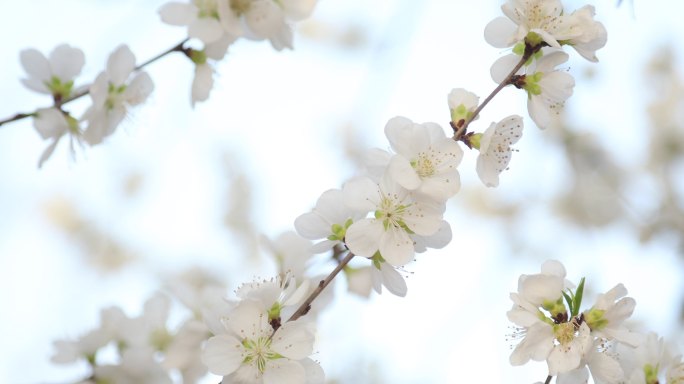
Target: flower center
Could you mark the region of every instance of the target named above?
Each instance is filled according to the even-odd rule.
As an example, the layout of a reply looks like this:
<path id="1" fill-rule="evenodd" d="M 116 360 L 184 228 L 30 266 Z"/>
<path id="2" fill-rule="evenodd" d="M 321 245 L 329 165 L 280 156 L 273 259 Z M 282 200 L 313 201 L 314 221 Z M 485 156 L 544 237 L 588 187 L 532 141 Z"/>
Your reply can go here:
<path id="1" fill-rule="evenodd" d="M 270 347 L 271 345 L 271 338 L 262 336 L 254 340 L 252 339 L 244 339 L 241 344 L 244 348 L 245 356 L 242 364 L 255 365 L 260 374 L 264 372 L 268 360 L 272 360 L 284 357 L 275 352 L 271 351 Z"/>
<path id="2" fill-rule="evenodd" d="M 388 230 L 390 226 L 400 228 L 406 229 L 406 225 L 403 221 L 403 216 L 406 210 L 410 205 L 406 205 L 398 204 L 398 196 L 392 196 L 384 195 L 381 200 L 379 209 L 375 211 L 375 219 L 382 220 L 384 229 Z"/>
<path id="3" fill-rule="evenodd" d="M 429 155 L 424 152 L 419 153 L 418 159 L 411 161 L 411 164 L 421 178 L 428 177 L 434 175 L 436 170 L 435 164 L 438 162 L 431 150 Z"/>
<path id="4" fill-rule="evenodd" d="M 554 325 L 554 334 L 556 338 L 561 345 L 565 345 L 569 343 L 574 340 L 576 331 L 573 322 L 568 322 Z"/>

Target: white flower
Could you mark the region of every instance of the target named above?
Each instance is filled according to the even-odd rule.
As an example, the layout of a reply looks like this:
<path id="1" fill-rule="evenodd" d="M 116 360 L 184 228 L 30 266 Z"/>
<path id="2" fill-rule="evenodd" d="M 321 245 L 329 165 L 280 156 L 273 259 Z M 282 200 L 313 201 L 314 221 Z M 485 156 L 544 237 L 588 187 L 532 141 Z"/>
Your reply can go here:
<path id="1" fill-rule="evenodd" d="M 201 360 L 201 347 L 203 343 L 210 335 L 208 327 L 202 321 L 194 319 L 190 319 L 183 323 L 164 352 L 164 358 L 162 364 L 165 369 L 175 369 L 179 371 L 183 378 L 183 383 L 195 383 L 207 373 L 207 369 Z"/>
<path id="2" fill-rule="evenodd" d="M 401 266 L 412 260 L 415 253 L 414 245 L 409 233 L 414 233 L 421 236 L 431 236 L 440 229 L 444 206 L 438 206 L 434 204 L 412 199 L 408 191 L 385 176 L 378 184 L 367 178 L 355 179 L 345 184 L 343 191 L 346 204 L 352 208 L 361 211 L 373 211 L 373 217 L 360 220 L 355 222 L 347 229 L 345 240 L 348 247 L 354 254 L 371 258 L 379 251 L 382 257 L 393 266 Z"/>
<path id="3" fill-rule="evenodd" d="M 396 117 L 389 120 L 385 128 L 385 133 L 393 150 L 397 153 L 391 159 L 387 171 L 394 180 L 403 187 L 441 203 L 457 193 L 460 187 L 460 178 L 457 168 L 463 156 L 460 146 L 452 138 L 447 138 L 443 130 L 438 124 L 432 123 L 417 124 L 404 117 Z"/>
<path id="4" fill-rule="evenodd" d="M 56 47 L 50 54 L 49 59 L 35 49 L 28 49 L 21 51 L 20 56 L 21 63 L 29 77 L 21 80 L 24 85 L 30 89 L 40 93 L 51 94 L 57 100 L 63 100 L 69 97 L 72 91 L 75 77 L 80 73 L 85 62 L 85 58 L 83 52 L 79 49 L 65 44 Z"/>
<path id="5" fill-rule="evenodd" d="M 482 135 L 479 140 L 479 149 L 480 153 L 477 159 L 476 169 L 479 177 L 484 184 L 489 187 L 495 187 L 499 185 L 499 174 L 508 168 L 513 150 L 510 145 L 517 143 L 522 134 L 523 124 L 521 116 L 512 115 L 503 119 L 498 123 L 492 123 L 488 129 Z"/>
<path id="6" fill-rule="evenodd" d="M 623 284 L 619 284 L 604 294 L 599 295 L 595 305 L 589 310 L 584 312 L 585 321 L 587 322 L 596 336 L 608 339 L 614 339 L 631 346 L 635 347 L 641 343 L 642 339 L 641 335 L 628 330 L 622 323 L 633 313 L 636 303 L 634 299 L 630 297 L 626 297 L 627 291 Z"/>
<path id="7" fill-rule="evenodd" d="M 111 339 L 108 333 L 100 329 L 95 329 L 87 333 L 75 340 L 57 340 L 53 342 L 56 352 L 51 358 L 51 362 L 58 364 L 68 364 L 73 363 L 81 359 L 88 361 L 94 361 L 97 351 L 109 343 Z"/>
<path id="8" fill-rule="evenodd" d="M 68 134 L 70 138 L 70 147 L 72 155 L 75 155 L 74 145 L 74 141 L 81 145 L 81 134 L 79 125 L 77 120 L 67 114 L 56 108 L 45 108 L 37 111 L 33 121 L 33 125 L 43 139 L 52 139 L 52 143 L 45 149 L 39 161 L 38 167 L 40 168 L 43 164 L 53 153 L 59 141 L 64 135 Z"/>
<path id="9" fill-rule="evenodd" d="M 331 189 L 323 193 L 317 201 L 315 206 L 311 212 L 303 214 L 296 218 L 294 224 L 295 228 L 300 235 L 307 239 L 313 240 L 326 239 L 312 246 L 313 253 L 320 253 L 328 251 L 337 244 L 341 244 L 346 234 L 347 228 L 355 221 L 363 217 L 363 215 L 346 206 L 344 203 L 342 191 L 338 189 Z"/>
<path id="10" fill-rule="evenodd" d="M 680 355 L 675 356 L 672 350 L 662 337 L 658 337 L 656 333 L 650 332 L 641 344 L 635 348 L 619 345 L 618 353 L 621 355 L 621 363 L 626 373 L 625 380 L 626 384 L 645 384 L 657 383 L 678 384 L 684 382 L 684 363 L 682 363 Z"/>
<path id="11" fill-rule="evenodd" d="M 292 48 L 292 30 L 289 22 L 299 21 L 310 16 L 316 3 L 316 0 L 285 0 L 281 1 L 265 0 L 232 0 L 219 2 L 218 11 L 224 30 L 234 34 L 241 34 L 248 38 L 258 40 L 269 39 L 274 49 Z"/>
<path id="12" fill-rule="evenodd" d="M 603 24 L 594 20 L 595 10 L 593 6 L 589 5 L 585 6 L 573 12 L 570 16 L 576 24 L 580 34 L 565 41 L 563 43 L 571 46 L 582 56 L 586 59 L 593 62 L 598 62 L 595 52 L 599 49 L 604 47 L 607 41 L 607 32 Z"/>
<path id="13" fill-rule="evenodd" d="M 555 69 L 555 67 L 567 61 L 569 56 L 561 51 L 544 49 L 542 57 L 532 61 L 531 65 L 520 70 L 516 79 L 513 83 L 516 87 L 526 90 L 528 94 L 528 111 L 530 116 L 539 128 L 544 129 L 552 123 L 552 113 L 558 114 L 564 103 L 572 94 L 575 83 L 574 78 L 567 72 Z M 519 60 L 520 56 L 511 54 L 500 58 L 491 66 L 491 74 L 494 82 L 501 83 Z M 523 69 L 527 74 L 522 74 Z"/>
<path id="14" fill-rule="evenodd" d="M 279 275 L 284 278 L 286 274 L 292 275 L 296 278 L 301 280 L 305 273 L 308 266 L 308 263 L 313 255 L 312 246 L 311 242 L 293 231 L 287 231 L 272 240 L 263 236 L 263 241 L 271 253 L 277 264 Z"/>
<path id="15" fill-rule="evenodd" d="M 560 0 L 508 0 L 501 8 L 507 18 L 499 17 L 491 21 L 485 28 L 485 38 L 488 43 L 497 48 L 506 48 L 522 42 L 527 38 L 532 38 L 533 45 L 537 45 L 542 41 L 553 47 L 561 48 L 560 41 L 567 40 L 578 36 L 582 33 L 577 27 L 575 21 L 565 14 Z"/>
<path id="16" fill-rule="evenodd" d="M 363 297 L 369 297 L 371 290 L 373 287 L 372 274 L 375 267 L 371 265 L 365 267 L 355 268 L 348 266 L 343 269 L 347 281 L 348 291 Z"/>
<path id="17" fill-rule="evenodd" d="M 221 38 L 211 43 L 207 43 L 202 51 L 190 49 L 189 57 L 195 65 L 195 75 L 193 79 L 191 90 L 191 104 L 193 108 L 198 101 L 207 101 L 214 84 L 215 64 L 223 58 L 227 52 L 228 47 L 235 41 L 236 37 L 225 33 Z"/>
<path id="18" fill-rule="evenodd" d="M 451 91 L 448 96 L 448 105 L 450 109 L 451 119 L 452 123 L 458 125 L 462 120 L 463 123 L 471 118 L 474 111 L 477 107 L 479 103 L 479 97 L 473 93 L 461 88 L 456 88 Z"/>
<path id="19" fill-rule="evenodd" d="M 308 279 L 304 279 L 298 286 L 296 277 L 289 274 L 268 280 L 258 281 L 242 284 L 236 291 L 236 296 L 243 300 L 250 300 L 261 304 L 263 310 L 268 311 L 270 319 L 286 319 L 293 314 L 299 304 L 305 299 L 309 292 L 310 288 L 310 283 Z"/>
<path id="20" fill-rule="evenodd" d="M 219 19 L 218 4 L 218 0 L 193 0 L 189 3 L 170 2 L 161 6 L 158 11 L 163 22 L 171 25 L 188 27 L 188 37 L 199 39 L 206 44 L 219 40 L 225 33 L 223 28 Z M 227 1 L 222 1 L 222 3 L 227 3 Z"/>
<path id="21" fill-rule="evenodd" d="M 274 331 L 270 323 L 268 314 L 262 309 L 260 304 L 247 300 L 240 303 L 224 321 L 224 333 L 211 337 L 207 342 L 202 353 L 202 360 L 212 373 L 225 376 L 226 382 L 275 384 L 280 383 L 305 383 L 309 371 L 301 361 L 307 358 L 313 351 L 314 336 L 309 325 L 298 321 L 285 323 Z"/>
<path id="22" fill-rule="evenodd" d="M 575 351 L 581 355 L 581 359 L 577 368 L 571 370 L 558 373 L 557 384 L 587 384 L 590 372 L 595 383 L 610 384 L 619 384 L 623 383 L 624 375 L 620 364 L 612 354 L 607 351 L 609 347 L 603 339 L 590 337 L 586 334 L 576 337 L 576 344 Z M 558 368 L 571 362 L 574 364 L 575 360 L 569 361 L 567 355 L 559 354 L 552 356 L 548 356 L 550 361 L 553 359 Z M 581 328 L 580 333 L 587 331 Z M 581 325 L 586 327 L 586 322 Z M 549 362 L 549 367 L 551 367 L 552 362 Z M 570 359 L 575 359 L 573 355 Z"/>
<path id="23" fill-rule="evenodd" d="M 118 125 L 126 115 L 128 107 L 137 105 L 145 101 L 154 88 L 152 81 L 148 74 L 144 72 L 138 72 L 129 82 L 128 80 L 135 69 L 135 56 L 125 44 L 117 48 L 109 57 L 106 70 L 98 75 L 95 81 L 90 88 L 90 95 L 94 104 L 84 113 L 83 120 L 87 121 L 88 125 L 84 134 L 85 140 L 92 145 L 101 143 L 104 138 L 112 134 Z"/>
<path id="24" fill-rule="evenodd" d="M 382 294 L 382 286 L 384 286 L 394 295 L 402 297 L 406 296 L 407 290 L 407 286 L 405 281 L 401 274 L 391 265 L 378 257 L 372 258 L 373 264 L 371 271 L 371 276 L 373 288 L 378 294 Z"/>
<path id="25" fill-rule="evenodd" d="M 138 347 L 126 349 L 122 354 L 119 365 L 99 365 L 94 368 L 94 376 L 98 378 L 98 382 L 130 384 L 139 383 L 148 383 L 173 384 L 168 374 L 160 364 L 154 359 L 154 350 L 151 348 L 145 348 Z"/>

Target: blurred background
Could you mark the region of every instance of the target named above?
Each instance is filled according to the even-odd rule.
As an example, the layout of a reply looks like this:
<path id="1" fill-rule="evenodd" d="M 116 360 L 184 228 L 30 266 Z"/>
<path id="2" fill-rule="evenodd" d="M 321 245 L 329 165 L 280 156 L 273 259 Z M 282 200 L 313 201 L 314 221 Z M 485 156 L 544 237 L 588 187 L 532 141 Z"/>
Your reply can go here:
<path id="1" fill-rule="evenodd" d="M 78 150 L 72 159 L 65 139 L 40 171 L 36 164 L 48 142 L 43 142 L 28 119 L 0 126 L 0 383 L 71 383 L 83 378 L 87 367 L 52 365 L 53 339 L 74 338 L 99 325 L 99 309 L 117 304 L 130 316 L 139 314 L 145 300 L 175 279 L 196 275 L 211 275 L 231 293 L 240 283 L 275 274 L 275 265 L 263 241 L 293 229 L 294 218 L 311 209 L 321 192 L 338 186 L 357 171 L 360 153 L 372 147 L 389 148 L 383 132 L 385 121 L 400 114 L 418 122 L 435 121 L 448 129 L 447 95 L 452 88 L 466 88 L 484 98 L 495 86 L 489 75 L 490 64 L 505 52 L 485 44 L 484 25 L 501 14 L 499 1 L 321 0 L 311 18 L 297 26 L 293 51 L 275 52 L 267 42 L 237 41 L 216 68 L 218 76 L 209 101 L 189 106 L 193 64 L 180 54 L 171 55 L 147 67 L 156 87 L 147 103 L 135 109 L 103 145 Z M 407 268 L 409 293 L 405 299 L 385 294 L 363 298 L 347 293 L 344 278 L 334 284 L 334 299 L 320 317 L 315 359 L 321 362 L 330 383 L 383 383 L 532 382 L 546 379 L 545 363 L 512 368 L 507 359 L 516 341 L 509 340 L 510 324 L 505 316 L 520 273 L 537 273 L 544 259 L 562 260 L 572 281 L 587 277 L 586 307 L 596 295 L 622 282 L 638 303 L 631 325 L 640 330 L 658 332 L 682 352 L 684 303 L 684 78 L 682 7 L 673 0 L 598 1 L 592 2 L 610 37 L 596 64 L 586 62 L 573 51 L 566 66 L 578 83 L 555 127 L 540 131 L 527 116 L 524 92 L 511 88 L 498 95 L 470 128 L 480 132 L 509 114 L 523 114 L 527 126 L 498 189 L 485 188 L 474 173 L 476 152 L 467 151 L 460 169 L 463 189 L 450 201 L 446 215 L 455 237 L 448 247 L 422 254 Z M 110 52 L 122 42 L 129 45 L 140 63 L 184 39 L 186 29 L 162 24 L 156 12 L 163 0 L 32 0 L 0 3 L 4 44 L 0 72 L 3 93 L 0 118 L 50 105 L 50 98 L 23 88 L 19 51 L 31 47 L 47 54 L 58 44 L 68 43 L 85 51 L 87 62 L 77 85 L 86 84 L 101 71 Z M 87 106 L 87 99 L 67 105 L 77 117 Z M 319 255 L 318 271 L 332 269 L 326 255 Z M 569 12 L 586 3 L 566 0 Z M 179 305 L 171 321 L 184 317 Z"/>

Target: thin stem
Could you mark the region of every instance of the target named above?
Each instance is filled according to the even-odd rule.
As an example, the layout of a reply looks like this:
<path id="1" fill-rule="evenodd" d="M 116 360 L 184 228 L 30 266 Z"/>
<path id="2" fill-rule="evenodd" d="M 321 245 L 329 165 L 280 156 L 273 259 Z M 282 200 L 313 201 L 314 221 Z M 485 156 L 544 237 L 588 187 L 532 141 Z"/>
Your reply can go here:
<path id="1" fill-rule="evenodd" d="M 299 307 L 294 313 L 286 322 L 294 321 L 307 314 L 310 309 L 311 304 L 330 283 L 346 265 L 350 262 L 355 255 L 350 251 L 339 263 L 333 271 L 324 279 L 319 282 L 318 286 L 309 296 Z"/>
<path id="2" fill-rule="evenodd" d="M 548 377 L 547 375 L 547 377 L 544 384 L 550 384 L 552 377 L 550 374 Z"/>
<path id="3" fill-rule="evenodd" d="M 464 133 L 465 133 L 468 126 L 478 115 L 483 108 L 505 87 L 510 84 L 511 79 L 522 67 L 529 58 L 529 55 L 523 55 L 518 63 L 510 72 L 506 77 L 487 97 L 473 112 L 472 116 L 466 120 L 464 124 L 460 126 L 453 136 L 454 140 L 459 140 Z"/>
<path id="4" fill-rule="evenodd" d="M 152 63 L 173 52 L 179 51 L 179 52 L 183 50 L 183 45 L 189 40 L 186 38 L 178 44 L 146 61 L 135 67 L 135 71 L 139 70 Z M 56 101 L 52 107 L 61 108 L 61 106 L 65 104 L 89 94 L 90 85 L 81 87 L 84 88 L 80 91 L 63 100 Z M 0 126 L 11 122 L 20 120 L 35 115 L 35 111 L 31 113 L 18 113 L 11 117 L 1 120 L 0 121 Z"/>

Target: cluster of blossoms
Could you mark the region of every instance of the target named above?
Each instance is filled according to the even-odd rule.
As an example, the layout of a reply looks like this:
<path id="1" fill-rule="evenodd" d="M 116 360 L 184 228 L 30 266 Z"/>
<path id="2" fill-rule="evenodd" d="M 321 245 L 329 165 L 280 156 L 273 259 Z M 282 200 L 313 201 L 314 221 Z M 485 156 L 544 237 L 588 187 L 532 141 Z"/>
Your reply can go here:
<path id="1" fill-rule="evenodd" d="M 39 167 L 50 157 L 59 141 L 65 135 L 69 135 L 72 153 L 74 149 L 74 142 L 81 144 L 85 141 L 89 145 L 99 144 L 108 136 L 112 134 L 121 121 L 125 118 L 128 108 L 140 104 L 145 101 L 154 88 L 153 82 L 147 73 L 136 70 L 136 58 L 126 45 L 119 46 L 109 57 L 104 71 L 99 74 L 93 84 L 88 87 L 74 88 L 74 80 L 80 73 L 85 63 L 85 56 L 81 50 L 67 45 L 60 45 L 53 50 L 48 58 L 33 48 L 20 52 L 21 63 L 29 76 L 21 81 L 34 91 L 51 95 L 54 101 L 54 107 L 40 109 L 33 114 L 35 128 L 44 139 L 49 139 L 53 141 L 43 153 L 39 161 Z M 86 93 L 90 93 L 92 104 L 79 120 L 63 109 L 63 103 Z M 84 130 L 80 124 L 85 124 Z"/>
<path id="2" fill-rule="evenodd" d="M 55 48 L 47 58 L 36 49 L 26 49 L 20 53 L 20 61 L 29 77 L 21 80 L 29 89 L 52 96 L 54 105 L 25 115 L 34 117 L 34 126 L 44 140 L 53 140 L 39 160 L 39 167 L 50 157 L 62 137 L 69 136 L 72 156 L 75 152 L 74 143 L 92 145 L 99 144 L 114 131 L 127 115 L 129 108 L 143 103 L 155 88 L 149 75 L 140 69 L 148 63 L 137 66 L 135 56 L 126 45 L 119 46 L 109 57 L 105 70 L 98 75 L 91 85 L 76 87 L 74 82 L 85 64 L 85 55 L 80 49 L 64 44 Z M 188 26 L 188 39 L 159 57 L 174 51 L 183 52 L 195 65 L 195 75 L 191 89 L 191 104 L 207 100 L 213 85 L 213 63 L 224 58 L 230 45 L 240 37 L 256 40 L 268 39 L 275 49 L 292 48 L 292 23 L 309 17 L 316 4 L 316 0 L 194 0 L 189 3 L 170 2 L 161 7 L 159 12 L 163 22 L 173 25 Z M 78 120 L 64 109 L 64 104 L 89 93 L 93 103 Z M 186 45 L 191 43 L 189 39 L 198 39 L 203 45 L 202 49 L 194 49 Z"/>
<path id="3" fill-rule="evenodd" d="M 292 23 L 308 18 L 315 8 L 316 0 L 191 0 L 187 2 L 168 2 L 158 10 L 162 21 L 171 25 L 187 27 L 189 38 L 200 40 L 203 45 L 202 49 L 185 48 L 184 53 L 195 63 L 195 77 L 192 84 L 191 101 L 193 105 L 198 101 L 206 101 L 213 86 L 214 63 L 223 59 L 227 52 L 228 47 L 240 37 L 255 40 L 269 40 L 272 46 L 277 50 L 292 48 Z"/>
<path id="4" fill-rule="evenodd" d="M 178 326 L 168 326 L 171 301 L 166 294 L 156 294 L 145 303 L 143 313 L 137 317 L 128 317 L 118 306 L 105 309 L 101 312 L 100 326 L 73 340 L 59 340 L 54 343 L 56 351 L 52 358 L 53 362 L 59 364 L 87 363 L 89 367 L 87 378 L 80 382 L 96 384 L 113 383 L 173 383 L 173 377 L 181 377 L 184 384 L 196 383 L 210 373 L 223 376 L 222 383 L 298 383 L 323 384 L 325 377 L 322 368 L 310 358 L 315 338 L 315 313 L 330 300 L 318 300 L 314 306 L 308 307 L 306 319 L 295 314 L 298 307 L 313 289 L 305 275 L 311 243 L 291 232 L 269 242 L 281 272 L 275 278 L 243 284 L 235 292 L 235 298 L 226 298 L 225 287 L 204 273 L 193 273 L 168 283 L 168 289 L 191 315 Z M 288 249 L 284 254 L 280 249 Z"/>
<path id="5" fill-rule="evenodd" d="M 277 278 L 244 284 L 235 291 L 236 298 L 225 299 L 223 286 L 176 286 L 174 294 L 194 314 L 173 331 L 167 325 L 170 300 L 159 294 L 148 301 L 141 316 L 130 318 L 117 307 L 102 310 L 100 327 L 73 341 L 56 341 L 55 363 L 87 362 L 92 369 L 86 383 L 171 383 L 173 375 L 182 377 L 184 383 L 194 383 L 209 372 L 223 377 L 221 383 L 324 383 L 323 369 L 310 357 L 314 350 L 316 312 L 327 302 L 319 296 L 338 272 L 344 271 L 350 291 L 366 296 L 385 287 L 391 293 L 404 297 L 408 288 L 400 270 L 428 248 L 442 248 L 452 240 L 451 227 L 444 219 L 447 201 L 460 190 L 459 166 L 464 155 L 461 144 L 479 151 L 475 170 L 485 186 L 498 187 L 500 174 L 508 167 L 515 143 L 522 137 L 523 117 L 513 114 L 489 125 L 481 134 L 467 130 L 489 100 L 505 86 L 512 85 L 527 92 L 529 115 L 541 129 L 551 124 L 553 113 L 571 96 L 575 82 L 570 74 L 557 68 L 570 58 L 561 48 L 568 45 L 589 61 L 597 61 L 595 52 L 607 43 L 604 25 L 594 20 L 594 9 L 589 5 L 567 14 L 559 0 L 509 0 L 501 7 L 506 17 L 495 18 L 485 29 L 485 39 L 496 48 L 512 48 L 512 53 L 495 61 L 490 73 L 499 86 L 482 104 L 476 94 L 457 87 L 448 96 L 451 131 L 448 135 L 438 123 L 416 123 L 404 117 L 391 118 L 384 129 L 391 150 L 373 149 L 365 155 L 365 169 L 340 187 L 323 192 L 312 211 L 299 216 L 294 224 L 297 231 L 268 242 L 278 264 Z M 548 362 L 549 378 L 556 375 L 558 383 L 587 383 L 590 373 L 596 383 L 684 383 L 684 366 L 679 356 L 673 357 L 656 334 L 643 335 L 631 331 L 624 325 L 636 306 L 621 283 L 598 297 L 594 306 L 581 312 L 585 279 L 576 285 L 565 279 L 565 267 L 555 260 L 544 263 L 540 274 L 521 276 L 508 318 L 519 327 L 517 335 L 523 337 L 509 358 L 514 366 L 533 360 Z M 111 53 L 105 70 L 88 87 L 74 88 L 74 81 L 86 61 L 82 51 L 62 44 L 47 57 L 32 49 L 21 52 L 21 61 L 29 77 L 22 80 L 29 89 L 52 95 L 54 106 L 34 112 L 34 126 L 44 138 L 54 140 L 41 157 L 40 165 L 50 156 L 61 137 L 68 134 L 72 143 L 98 144 L 114 132 L 131 107 L 144 102 L 153 89 L 152 79 L 136 65 L 135 57 L 125 45 Z M 183 52 L 196 65 L 191 94 L 192 104 L 208 99 L 213 83 L 213 63 L 224 58 L 229 46 L 240 37 L 269 41 L 277 51 L 292 45 L 291 23 L 310 16 L 315 0 L 193 0 L 187 3 L 171 2 L 158 9 L 163 22 L 188 28 L 188 38 L 201 41 L 201 50 L 185 46 L 187 39 L 172 50 Z M 305 276 L 312 254 L 330 252 L 338 267 L 325 278 Z M 63 109 L 63 104 L 89 92 L 93 103 L 78 120 Z M 102 349 L 113 346 L 117 357 L 109 362 L 102 360 Z"/>
<path id="6" fill-rule="evenodd" d="M 531 360 L 547 362 L 549 377 L 556 376 L 559 384 L 587 383 L 590 373 L 595 383 L 614 384 L 628 383 L 633 384 L 677 383 L 684 382 L 684 365 L 680 356 L 674 357 L 665 348 L 663 340 L 652 334 L 646 336 L 628 329 L 624 323 L 633 313 L 636 303 L 632 297 L 626 297 L 627 289 L 621 284 L 598 296 L 593 306 L 581 312 L 585 282 L 584 277 L 577 286 L 567 280 L 564 266 L 559 261 L 551 260 L 542 264 L 541 273 L 530 275 L 521 275 L 518 282 L 518 292 L 510 295 L 513 305 L 507 316 L 518 328 L 514 336 L 522 338 L 509 358 L 512 365 L 522 365 Z"/>
<path id="7" fill-rule="evenodd" d="M 587 5 L 571 13 L 566 12 L 560 0 L 508 0 L 501 8 L 506 17 L 499 17 L 491 21 L 485 28 L 485 38 L 488 43 L 497 48 L 512 48 L 512 53 L 497 60 L 491 67 L 491 75 L 495 82 L 500 83 L 504 81 L 526 91 L 528 96 L 528 112 L 538 127 L 544 128 L 551 124 L 553 115 L 572 94 L 575 82 L 572 76 L 557 67 L 567 61 L 569 56 L 561 50 L 563 46 L 571 46 L 583 57 L 592 62 L 597 62 L 596 51 L 604 46 L 607 40 L 607 32 L 602 24 L 594 20 L 595 11 L 593 6 Z M 525 64 L 515 71 L 515 75 L 509 78 L 507 76 L 521 60 Z"/>

